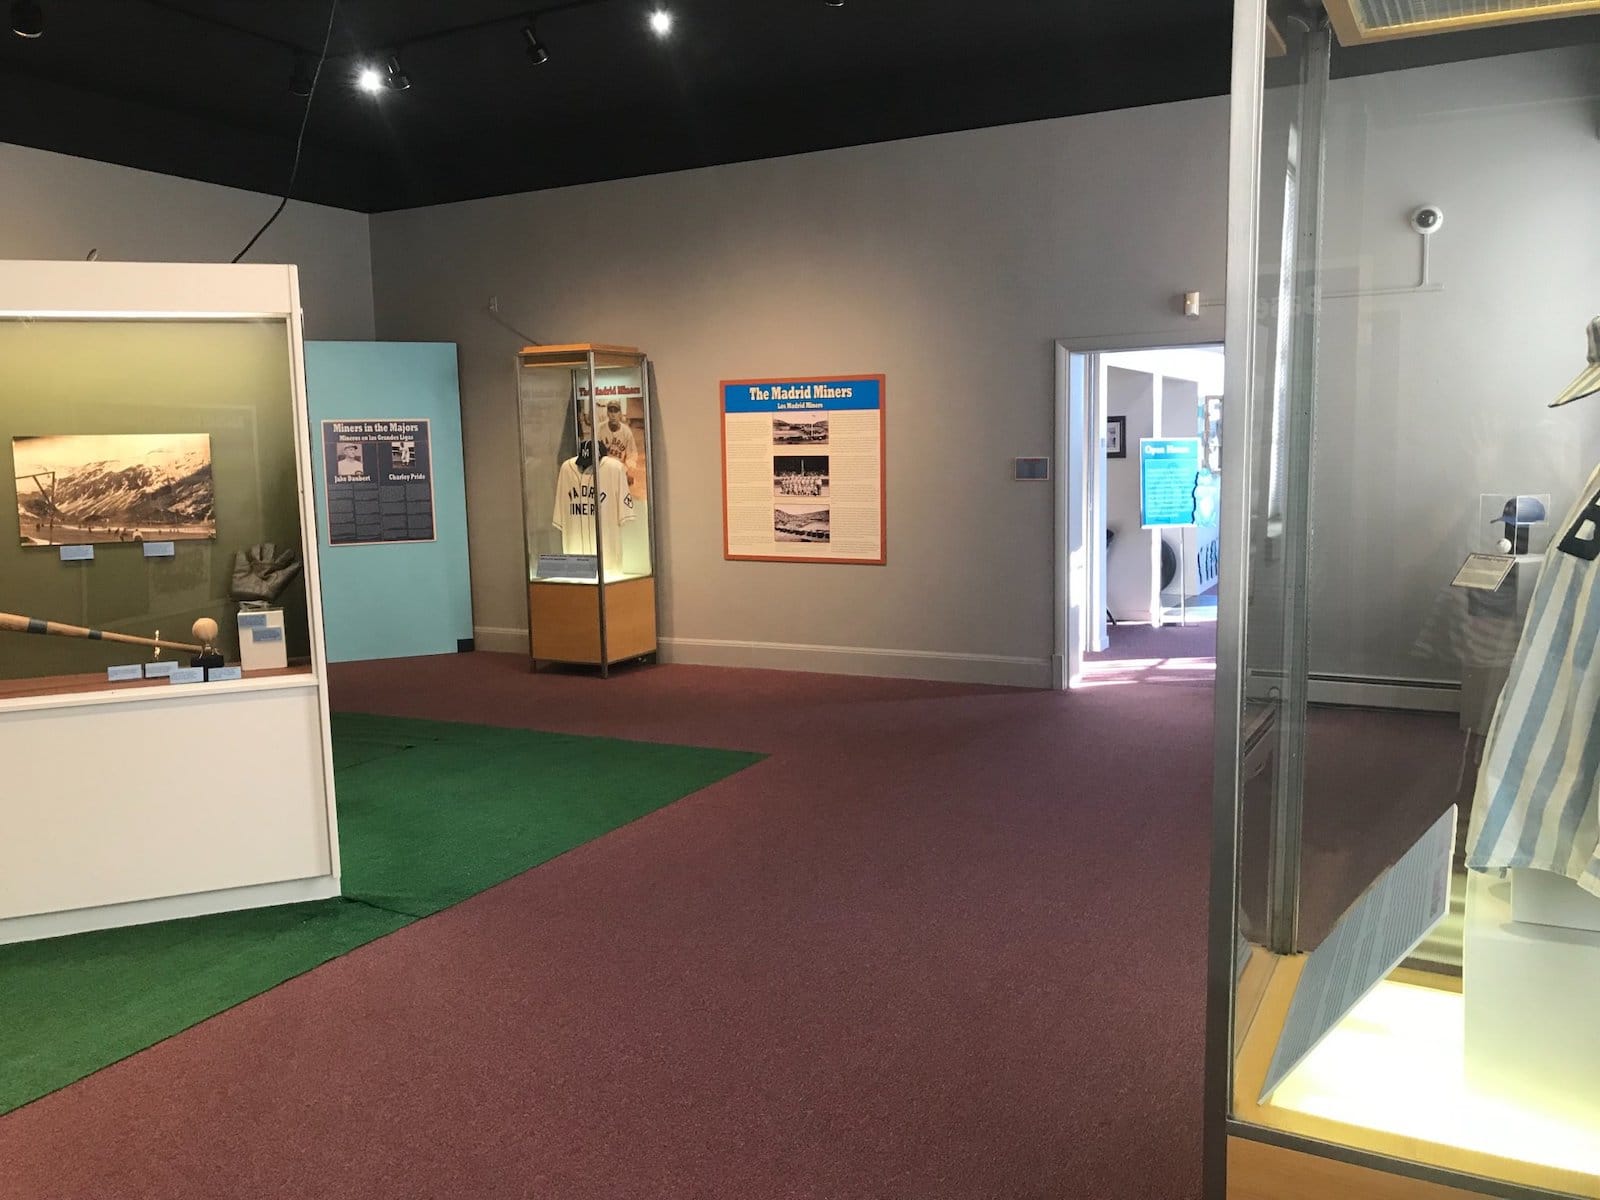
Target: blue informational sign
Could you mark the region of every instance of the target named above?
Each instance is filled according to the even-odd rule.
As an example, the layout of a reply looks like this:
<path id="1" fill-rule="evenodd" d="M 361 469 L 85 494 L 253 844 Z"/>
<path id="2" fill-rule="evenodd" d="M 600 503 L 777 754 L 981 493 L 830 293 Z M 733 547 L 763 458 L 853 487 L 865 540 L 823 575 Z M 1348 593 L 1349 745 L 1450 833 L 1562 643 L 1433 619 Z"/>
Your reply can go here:
<path id="1" fill-rule="evenodd" d="M 1140 440 L 1140 483 L 1141 527 L 1146 528 L 1192 527 L 1196 524 L 1196 492 L 1200 479 L 1202 456 L 1202 439 L 1192 438 L 1146 438 Z"/>

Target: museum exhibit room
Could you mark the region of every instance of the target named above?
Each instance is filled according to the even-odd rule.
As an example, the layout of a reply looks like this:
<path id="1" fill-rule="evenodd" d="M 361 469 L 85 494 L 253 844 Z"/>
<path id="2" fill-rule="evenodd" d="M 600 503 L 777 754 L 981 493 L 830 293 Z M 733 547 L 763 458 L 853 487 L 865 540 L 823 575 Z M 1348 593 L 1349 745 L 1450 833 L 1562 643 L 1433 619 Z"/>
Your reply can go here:
<path id="1" fill-rule="evenodd" d="M 0 886 L 0 1200 L 793 1198 L 797 1200 L 1600 1200 L 1600 664 L 1600 407 L 1600 0 L 0 0 L 0 456 Z"/>

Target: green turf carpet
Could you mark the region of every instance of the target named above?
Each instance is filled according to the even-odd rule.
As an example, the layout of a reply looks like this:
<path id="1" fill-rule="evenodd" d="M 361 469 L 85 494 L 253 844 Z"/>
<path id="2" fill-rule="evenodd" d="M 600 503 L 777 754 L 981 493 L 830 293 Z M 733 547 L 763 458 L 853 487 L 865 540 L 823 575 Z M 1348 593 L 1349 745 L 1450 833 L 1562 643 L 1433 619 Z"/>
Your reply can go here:
<path id="1" fill-rule="evenodd" d="M 746 753 L 362 715 L 335 714 L 333 737 L 342 862 L 343 898 L 85 934 L 0 948 L 0 1113 L 28 1103 L 312 968 L 574 848 L 755 763 L 761 756 Z"/>

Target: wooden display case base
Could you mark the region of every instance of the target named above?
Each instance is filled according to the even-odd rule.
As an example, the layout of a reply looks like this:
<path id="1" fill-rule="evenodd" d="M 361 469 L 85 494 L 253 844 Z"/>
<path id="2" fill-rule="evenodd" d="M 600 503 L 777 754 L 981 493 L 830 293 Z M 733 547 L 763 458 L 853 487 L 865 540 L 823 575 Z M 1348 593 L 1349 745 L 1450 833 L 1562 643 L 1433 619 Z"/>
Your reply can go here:
<path id="1" fill-rule="evenodd" d="M 1228 1200 L 1348 1200 L 1356 1196 L 1368 1200 L 1483 1200 L 1479 1195 L 1427 1181 L 1411 1178 L 1242 1138 L 1228 1138 Z"/>
<path id="2" fill-rule="evenodd" d="M 606 653 L 602 659 L 598 588 L 597 584 L 533 581 L 529 586 L 530 655 L 535 665 L 542 662 L 597 666 L 607 666 L 652 654 L 657 652 L 655 584 L 652 576 L 609 582 L 603 587 L 606 624 Z"/>

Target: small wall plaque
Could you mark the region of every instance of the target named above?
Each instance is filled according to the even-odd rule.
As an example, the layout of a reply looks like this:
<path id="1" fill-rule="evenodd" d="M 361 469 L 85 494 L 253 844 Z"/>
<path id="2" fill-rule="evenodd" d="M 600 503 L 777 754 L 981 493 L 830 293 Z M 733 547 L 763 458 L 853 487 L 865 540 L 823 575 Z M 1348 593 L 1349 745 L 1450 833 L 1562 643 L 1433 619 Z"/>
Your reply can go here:
<path id="1" fill-rule="evenodd" d="M 1014 460 L 1014 480 L 1045 481 L 1050 480 L 1050 459 L 1046 457 L 1019 457 Z"/>

